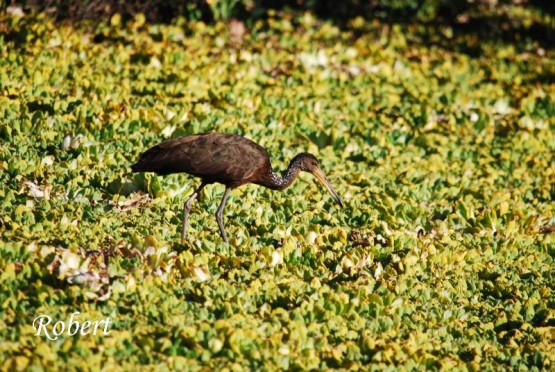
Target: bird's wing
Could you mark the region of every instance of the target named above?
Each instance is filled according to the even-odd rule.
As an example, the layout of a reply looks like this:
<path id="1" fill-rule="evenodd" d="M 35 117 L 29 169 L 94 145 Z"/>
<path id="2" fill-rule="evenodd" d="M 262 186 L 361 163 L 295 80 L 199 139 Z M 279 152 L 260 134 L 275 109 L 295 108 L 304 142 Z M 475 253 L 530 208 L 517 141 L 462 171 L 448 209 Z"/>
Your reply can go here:
<path id="1" fill-rule="evenodd" d="M 165 174 L 183 172 L 200 177 L 210 182 L 217 182 L 237 185 L 248 182 L 251 177 L 261 169 L 269 164 L 269 158 L 265 149 L 253 142 L 243 137 L 229 134 L 208 133 L 177 138 L 166 141 L 146 151 L 140 158 L 137 164 L 132 169 L 136 171 L 150 171 Z"/>
<path id="2" fill-rule="evenodd" d="M 186 171 L 187 165 L 183 158 L 181 148 L 186 148 L 191 146 L 200 135 L 194 135 L 192 136 L 186 136 L 167 140 L 149 149 L 140 155 L 138 162 L 132 166 L 132 170 L 136 172 L 155 172 L 159 174 L 167 174 Z"/>
<path id="3" fill-rule="evenodd" d="M 243 137 L 232 135 L 219 135 L 215 134 L 212 136 L 208 135 L 201 140 L 195 141 L 193 146 L 182 147 L 182 151 L 190 162 L 190 169 L 188 173 L 194 174 L 200 177 L 222 183 L 245 183 L 269 161 L 269 157 L 264 149 L 255 143 Z"/>

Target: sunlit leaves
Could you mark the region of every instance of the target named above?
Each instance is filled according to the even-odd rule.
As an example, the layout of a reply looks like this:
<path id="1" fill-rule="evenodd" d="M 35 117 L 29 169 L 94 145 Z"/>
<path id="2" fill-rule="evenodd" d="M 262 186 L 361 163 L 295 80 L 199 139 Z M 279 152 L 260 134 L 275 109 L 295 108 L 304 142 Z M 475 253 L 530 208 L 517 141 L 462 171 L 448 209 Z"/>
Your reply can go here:
<path id="1" fill-rule="evenodd" d="M 0 40 L 0 207 L 0 325 L 0 359 L 9 361 L 8 368 L 69 368 L 85 361 L 95 366 L 130 366 L 137 363 L 176 368 L 314 369 L 402 366 L 409 368 L 552 368 L 553 284 L 554 226 L 554 91 L 549 79 L 551 52 L 541 58 L 532 45 L 510 46 L 483 41 L 484 55 L 476 57 L 420 41 L 413 26 L 366 24 L 360 19 L 353 22 L 357 34 L 307 15 L 281 19 L 274 16 L 254 23 L 236 44 L 227 23 L 150 25 L 140 15 L 127 22 L 117 16 L 95 28 L 53 23 L 45 18 L 13 20 L 14 40 Z M 282 171 L 297 152 L 313 151 L 346 205 L 340 210 L 310 175 L 304 174 L 286 191 L 276 192 L 252 185 L 233 190 L 224 218 L 231 245 L 221 242 L 214 216 L 224 188 L 210 184 L 193 206 L 187 243 L 179 244 L 183 201 L 199 182 L 183 175 L 131 174 L 129 167 L 141 151 L 166 138 L 212 130 L 245 135 L 267 148 L 275 168 Z M 90 317 L 113 316 L 114 329 L 110 337 L 67 339 L 57 345 L 33 336 L 31 321 L 41 311 L 59 319 L 75 308 Z M 444 33 L 457 43 L 457 36 L 447 29 Z M 224 18 L 225 6 L 217 9 Z"/>

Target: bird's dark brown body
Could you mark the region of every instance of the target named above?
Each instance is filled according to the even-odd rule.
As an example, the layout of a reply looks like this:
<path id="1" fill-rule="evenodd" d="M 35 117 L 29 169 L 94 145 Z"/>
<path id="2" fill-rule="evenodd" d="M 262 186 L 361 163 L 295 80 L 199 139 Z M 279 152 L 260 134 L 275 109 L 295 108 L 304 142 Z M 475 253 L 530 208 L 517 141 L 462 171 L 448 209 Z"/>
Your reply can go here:
<path id="1" fill-rule="evenodd" d="M 161 175 L 184 172 L 201 178 L 202 183 L 185 204 L 182 236 L 184 240 L 191 203 L 205 185 L 212 183 L 220 183 L 226 186 L 224 197 L 216 215 L 222 237 L 228 241 L 221 220 L 221 215 L 230 190 L 239 186 L 249 183 L 253 183 L 277 190 L 283 189 L 290 185 L 300 171 L 307 171 L 313 173 L 326 187 L 340 205 L 342 201 L 320 170 L 317 159 L 313 155 L 306 153 L 301 153 L 292 160 L 282 178 L 273 171 L 268 154 L 264 148 L 247 138 L 232 134 L 212 133 L 205 133 L 171 139 L 163 142 L 153 147 L 142 154 L 137 163 L 132 166 L 132 170 L 136 172 L 154 172 Z"/>
<path id="2" fill-rule="evenodd" d="M 161 175 L 184 172 L 203 179 L 206 184 L 213 183 L 220 183 L 233 188 L 249 183 L 263 183 L 271 172 L 271 166 L 268 154 L 265 149 L 249 139 L 237 135 L 216 133 L 207 133 L 175 138 L 158 144 L 142 154 L 137 164 L 132 166 L 132 170 L 138 172 L 154 172 Z"/>

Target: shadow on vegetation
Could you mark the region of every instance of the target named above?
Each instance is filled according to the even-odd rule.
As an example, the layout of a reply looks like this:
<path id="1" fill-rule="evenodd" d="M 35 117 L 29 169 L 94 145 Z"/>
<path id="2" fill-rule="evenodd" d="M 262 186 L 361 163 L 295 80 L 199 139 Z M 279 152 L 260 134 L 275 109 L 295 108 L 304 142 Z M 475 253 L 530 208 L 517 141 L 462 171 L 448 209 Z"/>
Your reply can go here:
<path id="1" fill-rule="evenodd" d="M 116 13 L 120 14 L 124 20 L 129 19 L 140 13 L 144 14 L 148 22 L 170 22 L 179 17 L 189 20 L 201 20 L 208 22 L 238 18 L 248 23 L 258 19 L 263 19 L 275 14 L 285 17 L 289 14 L 309 11 L 323 19 L 331 21 L 340 27 L 353 29 L 353 20 L 358 18 L 365 22 L 377 20 L 386 27 L 396 24 L 404 25 L 425 26 L 427 34 L 421 35 L 424 41 L 449 49 L 456 47 L 471 55 L 480 53 L 480 43 L 488 40 L 507 43 L 517 43 L 527 40 L 534 40 L 544 48 L 552 48 L 555 43 L 555 2 L 535 0 L 522 1 L 518 0 L 498 0 L 494 6 L 489 0 L 399 0 L 395 1 L 381 0 L 350 0 L 339 2 L 332 0 L 223 0 L 211 2 L 206 0 L 172 1 L 147 0 L 139 2 L 125 2 L 117 0 L 92 0 L 84 2 L 79 0 L 15 0 L 0 6 L 0 11 L 6 10 L 8 6 L 24 13 L 41 12 L 49 13 L 59 21 L 75 21 L 83 19 L 107 20 Z M 449 38 L 441 37 L 447 28 L 456 37 L 464 36 L 471 41 L 467 45 L 458 45 Z M 529 13 L 526 24 L 516 19 L 514 14 Z M 364 32 L 364 26 L 358 28 L 358 32 Z"/>

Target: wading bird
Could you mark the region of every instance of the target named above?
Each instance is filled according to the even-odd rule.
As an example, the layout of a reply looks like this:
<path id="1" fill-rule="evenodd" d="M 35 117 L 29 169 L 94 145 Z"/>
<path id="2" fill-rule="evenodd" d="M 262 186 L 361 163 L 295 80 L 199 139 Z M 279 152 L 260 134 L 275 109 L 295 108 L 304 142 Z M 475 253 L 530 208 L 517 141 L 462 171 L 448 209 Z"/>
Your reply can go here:
<path id="1" fill-rule="evenodd" d="M 191 204 L 205 186 L 212 183 L 220 183 L 226 186 L 223 198 L 216 212 L 216 217 L 222 238 L 228 242 L 222 221 L 222 213 L 227 199 L 231 190 L 239 186 L 249 183 L 257 184 L 275 190 L 282 190 L 289 186 L 301 171 L 312 173 L 329 191 L 337 203 L 342 207 L 342 201 L 321 170 L 318 161 L 314 155 L 307 153 L 301 153 L 294 157 L 282 177 L 275 173 L 271 165 L 269 155 L 264 148 L 252 141 L 239 135 L 216 133 L 204 133 L 176 138 L 165 141 L 149 149 L 140 156 L 138 162 L 131 167 L 134 172 L 154 172 L 160 175 L 164 175 L 183 172 L 201 178 L 202 182 L 185 203 L 181 239 L 182 244 L 185 238 Z"/>

